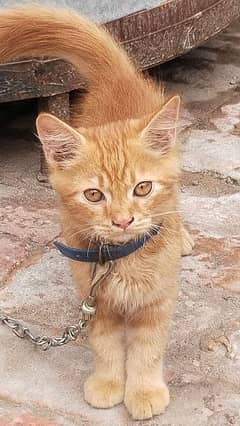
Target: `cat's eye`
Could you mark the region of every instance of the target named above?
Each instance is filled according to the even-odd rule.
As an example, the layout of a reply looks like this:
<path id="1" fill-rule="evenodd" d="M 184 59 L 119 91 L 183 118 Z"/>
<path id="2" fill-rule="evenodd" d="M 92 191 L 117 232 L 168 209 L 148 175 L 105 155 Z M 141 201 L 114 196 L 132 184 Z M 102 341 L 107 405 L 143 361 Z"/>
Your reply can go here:
<path id="1" fill-rule="evenodd" d="M 96 189 L 88 189 L 84 191 L 84 195 L 87 200 L 91 202 L 96 202 L 96 203 L 101 201 L 105 199 L 105 197 L 103 193 L 100 190 Z"/>
<path id="2" fill-rule="evenodd" d="M 142 182 L 141 182 L 134 188 L 134 192 L 133 192 L 135 196 L 142 197 L 146 196 L 151 193 L 152 187 L 152 182 L 150 181 L 144 181 Z"/>

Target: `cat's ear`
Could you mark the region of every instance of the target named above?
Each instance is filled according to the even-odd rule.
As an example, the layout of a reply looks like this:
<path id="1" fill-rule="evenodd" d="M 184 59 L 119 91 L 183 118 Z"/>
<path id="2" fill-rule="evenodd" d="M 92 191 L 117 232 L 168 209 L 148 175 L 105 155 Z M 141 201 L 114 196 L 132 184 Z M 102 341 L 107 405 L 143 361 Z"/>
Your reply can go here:
<path id="1" fill-rule="evenodd" d="M 69 166 L 75 162 L 79 155 L 79 148 L 85 143 L 85 139 L 82 135 L 65 123 L 51 114 L 45 113 L 41 113 L 38 117 L 36 121 L 37 132 L 40 140 L 43 146 L 43 150 L 47 161 L 50 166 L 54 166 L 65 167 Z"/>
<path id="2" fill-rule="evenodd" d="M 160 111 L 155 114 L 147 125 L 142 132 L 141 136 L 144 142 L 150 146 L 153 150 L 158 151 L 164 154 L 175 144 L 176 136 L 177 123 L 179 115 L 180 103 L 180 96 L 174 96 L 162 107 Z"/>

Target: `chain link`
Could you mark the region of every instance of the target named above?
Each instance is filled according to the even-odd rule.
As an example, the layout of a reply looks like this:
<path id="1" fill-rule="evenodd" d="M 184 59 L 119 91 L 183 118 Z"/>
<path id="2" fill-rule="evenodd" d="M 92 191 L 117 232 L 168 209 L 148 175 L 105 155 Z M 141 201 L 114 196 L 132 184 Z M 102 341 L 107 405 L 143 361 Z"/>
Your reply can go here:
<path id="1" fill-rule="evenodd" d="M 8 316 L 5 314 L 0 312 L 0 322 L 4 325 L 11 329 L 14 334 L 18 337 L 23 339 L 27 339 L 40 348 L 45 351 L 53 347 L 61 346 L 77 339 L 80 335 L 84 337 L 86 336 L 86 328 L 88 320 L 84 320 L 80 319 L 78 324 L 69 326 L 65 328 L 61 337 L 49 337 L 44 335 L 42 336 L 35 336 L 30 330 L 30 329 L 17 320 Z"/>
<path id="2" fill-rule="evenodd" d="M 99 287 L 103 280 L 110 274 L 112 267 L 112 262 L 108 262 L 106 271 L 102 272 L 98 278 L 96 278 L 96 265 L 94 269 L 89 295 L 84 299 L 80 307 L 80 318 L 77 324 L 71 325 L 65 328 L 61 337 L 35 336 L 28 327 L 24 326 L 21 322 L 0 311 L 0 323 L 1 323 L 11 329 L 16 336 L 22 339 L 26 339 L 38 347 L 45 351 L 53 347 L 59 347 L 77 339 L 79 337 L 86 337 L 87 325 L 89 321 L 93 318 L 96 312 L 96 294 Z M 102 268 L 105 265 L 101 265 Z"/>

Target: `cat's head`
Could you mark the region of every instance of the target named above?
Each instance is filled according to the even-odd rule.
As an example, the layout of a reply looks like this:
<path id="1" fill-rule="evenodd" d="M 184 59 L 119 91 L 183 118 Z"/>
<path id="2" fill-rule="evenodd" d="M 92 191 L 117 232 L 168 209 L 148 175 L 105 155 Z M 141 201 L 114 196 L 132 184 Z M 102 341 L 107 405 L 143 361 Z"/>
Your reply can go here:
<path id="1" fill-rule="evenodd" d="M 101 127 L 76 130 L 50 114 L 42 113 L 37 120 L 37 129 L 50 170 L 50 179 L 53 186 L 60 195 L 66 215 L 69 217 L 69 226 L 73 228 L 75 234 L 82 238 L 99 240 L 116 243 L 130 240 L 144 233 L 150 232 L 161 223 L 165 215 L 175 209 L 176 189 L 179 171 L 177 162 L 175 145 L 176 131 L 180 99 L 176 96 L 169 101 L 156 113 L 141 119 L 133 119 L 126 122 L 117 122 Z"/>

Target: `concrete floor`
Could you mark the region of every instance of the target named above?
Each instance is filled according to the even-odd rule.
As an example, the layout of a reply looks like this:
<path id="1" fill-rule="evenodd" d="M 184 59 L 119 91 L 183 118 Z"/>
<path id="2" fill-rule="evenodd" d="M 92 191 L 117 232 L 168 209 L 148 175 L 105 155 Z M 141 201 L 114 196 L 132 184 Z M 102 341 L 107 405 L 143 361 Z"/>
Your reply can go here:
<path id="1" fill-rule="evenodd" d="M 179 59 L 154 70 L 154 75 L 164 79 L 169 91 L 182 94 L 185 107 L 182 119 L 187 126 L 181 134 L 183 173 L 181 195 L 181 203 L 184 216 L 195 238 L 195 248 L 192 256 L 184 258 L 179 299 L 166 355 L 165 372 L 171 391 L 171 404 L 164 415 L 145 422 L 132 422 L 123 405 L 110 410 L 97 410 L 88 406 L 83 400 L 82 384 L 92 367 L 92 355 L 87 345 L 79 342 L 45 353 L 14 337 L 8 329 L 0 325 L 0 426 L 20 425 L 51 426 L 76 426 L 80 425 L 125 426 L 141 425 L 178 426 L 215 426 L 240 425 L 240 230 L 240 22 L 204 46 Z M 24 129 L 20 131 L 12 130 L 12 137 L 2 133 L 0 147 L 1 164 L 0 171 L 0 230 L 1 234 L 0 247 L 0 308 L 25 321 L 38 333 L 60 334 L 61 328 L 76 321 L 78 317 L 78 303 L 67 263 L 53 248 L 52 242 L 60 233 L 57 203 L 51 190 L 39 184 L 35 178 L 38 167 L 39 152 Z"/>

